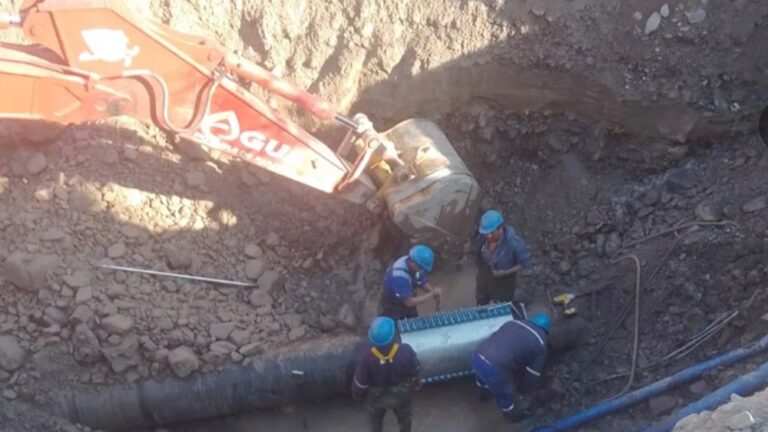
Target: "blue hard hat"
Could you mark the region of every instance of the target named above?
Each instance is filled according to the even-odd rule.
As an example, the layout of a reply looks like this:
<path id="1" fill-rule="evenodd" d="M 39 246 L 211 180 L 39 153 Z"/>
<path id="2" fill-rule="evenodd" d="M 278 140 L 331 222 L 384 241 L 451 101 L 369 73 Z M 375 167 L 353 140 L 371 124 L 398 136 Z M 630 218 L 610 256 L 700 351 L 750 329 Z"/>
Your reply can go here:
<path id="1" fill-rule="evenodd" d="M 533 324 L 541 328 L 547 333 L 549 333 L 551 329 L 551 322 L 550 318 L 547 314 L 543 313 L 539 313 L 532 316 L 530 320 Z"/>
<path id="2" fill-rule="evenodd" d="M 499 211 L 495 210 L 487 210 L 482 216 L 480 222 L 479 228 L 479 232 L 481 235 L 485 235 L 489 234 L 497 229 L 503 225 L 504 221 L 503 216 Z"/>
<path id="3" fill-rule="evenodd" d="M 378 347 L 382 347 L 387 345 L 393 341 L 395 334 L 395 321 L 388 317 L 378 317 L 373 320 L 369 330 L 369 339 L 374 346 Z"/>
<path id="4" fill-rule="evenodd" d="M 415 245 L 410 249 L 409 254 L 410 259 L 412 260 L 423 269 L 428 272 L 432 271 L 434 263 L 434 253 L 430 247 L 423 245 Z"/>

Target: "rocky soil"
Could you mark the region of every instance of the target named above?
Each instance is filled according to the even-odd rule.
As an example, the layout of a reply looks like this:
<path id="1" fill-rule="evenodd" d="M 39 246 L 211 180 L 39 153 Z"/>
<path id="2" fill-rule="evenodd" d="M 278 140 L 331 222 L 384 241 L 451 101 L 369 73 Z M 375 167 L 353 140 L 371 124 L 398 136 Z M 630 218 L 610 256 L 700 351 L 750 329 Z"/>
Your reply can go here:
<path id="1" fill-rule="evenodd" d="M 762 430 L 759 425 L 765 425 L 768 420 L 768 391 L 762 391 L 749 398 L 741 398 L 734 395 L 731 401 L 714 411 L 708 411 L 688 417 L 679 422 L 673 432 L 695 432 L 734 431 L 744 432 L 758 430 Z"/>
<path id="2" fill-rule="evenodd" d="M 340 108 L 365 111 L 384 129 L 409 116 L 426 116 L 439 122 L 481 183 L 487 203 L 501 208 L 534 250 L 537 264 L 523 282 L 523 297 L 536 301 L 563 290 L 601 290 L 576 302 L 581 314 L 592 323 L 589 345 L 554 365 L 568 387 L 550 408 L 553 418 L 620 391 L 622 379 L 593 383 L 629 368 L 635 314 L 627 314 L 614 337 L 598 352 L 601 341 L 635 291 L 632 262 L 613 263 L 624 254 L 637 254 L 642 267 L 639 367 L 651 365 L 724 313 L 739 312 L 728 325 L 686 357 L 638 375 L 634 385 L 650 382 L 693 361 L 764 335 L 768 278 L 768 154 L 755 132 L 754 114 L 768 103 L 768 59 L 764 55 L 768 6 L 760 2 L 652 1 L 342 1 L 333 4 L 305 0 L 213 3 L 182 0 L 133 1 L 136 8 L 179 29 L 204 34 L 335 102 Z M 380 271 L 406 242 L 394 228 L 358 207 L 273 176 L 261 170 L 174 145 L 166 135 L 152 127 L 121 119 L 69 128 L 54 141 L 38 147 L 22 146 L 22 138 L 0 131 L 0 264 L 0 386 L 10 430 L 50 430 L 69 426 L 39 423 L 27 403 L 45 405 L 51 390 L 207 372 L 279 345 L 331 332 L 359 331 L 373 313 Z M 698 385 L 629 411 L 598 426 L 610 431 L 664 415 L 687 400 L 734 377 L 727 370 Z M 105 263 L 255 283 L 253 288 L 215 286 L 102 269 Z M 308 127 L 332 143 L 339 133 L 285 107 Z M 664 235 L 658 234 L 693 221 L 724 222 L 733 223 L 686 227 Z M 0 10 L 11 10 L 19 1 L 0 0 Z M 20 41 L 19 33 L 9 32 L 4 40 Z"/>

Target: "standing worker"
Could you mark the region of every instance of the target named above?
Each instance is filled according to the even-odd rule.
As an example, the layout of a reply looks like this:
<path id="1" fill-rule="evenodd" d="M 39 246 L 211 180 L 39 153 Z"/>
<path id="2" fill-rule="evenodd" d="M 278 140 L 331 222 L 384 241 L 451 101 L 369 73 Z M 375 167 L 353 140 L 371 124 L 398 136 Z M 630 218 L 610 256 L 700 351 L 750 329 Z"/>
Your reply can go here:
<path id="1" fill-rule="evenodd" d="M 477 238 L 474 245 L 474 253 L 478 266 L 478 271 L 476 281 L 476 298 L 478 306 L 487 304 L 491 302 L 513 302 L 516 289 L 518 273 L 523 269 L 529 267 L 531 262 L 531 255 L 525 242 L 519 237 L 511 226 L 505 225 L 502 214 L 496 210 L 488 210 L 482 215 L 479 225 Z M 472 249 L 470 244 L 467 249 Z"/>
<path id="2" fill-rule="evenodd" d="M 434 253 L 430 247 L 423 245 L 415 245 L 409 250 L 409 254 L 398 259 L 388 268 L 384 279 L 381 306 L 381 314 L 396 320 L 404 318 L 413 318 L 418 316 L 417 306 L 432 298 L 439 302 L 441 291 L 438 287 L 432 287 L 427 280 L 427 273 L 431 272 L 434 264 Z M 420 295 L 416 295 L 416 289 L 423 288 L 426 292 Z"/>
<path id="3" fill-rule="evenodd" d="M 365 399 L 372 431 L 379 432 L 383 431 L 383 420 L 389 408 L 393 411 L 398 421 L 400 432 L 411 432 L 413 393 L 421 387 L 420 365 L 416 354 L 410 345 L 400 343 L 395 321 L 388 317 L 378 317 L 372 322 L 369 332 L 370 348 L 362 353 L 357 362 L 352 387 L 352 396 L 357 401 Z"/>
<path id="4" fill-rule="evenodd" d="M 471 358 L 471 365 L 476 377 L 476 382 L 482 398 L 492 395 L 504 417 L 513 422 L 519 422 L 530 415 L 519 395 L 520 391 L 526 392 L 531 391 L 540 377 L 547 358 L 546 340 L 551 328 L 551 321 L 547 314 L 536 314 L 529 320 L 513 320 L 504 324 L 486 340 L 481 342 Z"/>

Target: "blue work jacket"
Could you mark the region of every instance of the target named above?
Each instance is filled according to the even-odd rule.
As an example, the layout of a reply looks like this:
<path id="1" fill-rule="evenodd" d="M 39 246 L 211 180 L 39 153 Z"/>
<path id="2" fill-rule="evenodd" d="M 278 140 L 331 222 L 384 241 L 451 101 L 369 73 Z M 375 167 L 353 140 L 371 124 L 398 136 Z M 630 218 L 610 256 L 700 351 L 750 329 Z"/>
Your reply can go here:
<path id="1" fill-rule="evenodd" d="M 388 355 L 393 346 L 393 343 L 386 347 L 376 348 L 371 345 L 358 358 L 353 379 L 352 392 L 356 398 L 362 397 L 371 387 L 387 387 L 396 386 L 413 380 L 420 375 L 420 364 L 416 354 L 410 345 L 400 343 L 399 336 L 395 341 L 398 345 L 393 356 L 384 360 L 378 357 L 373 350 L 377 349 L 380 355 Z"/>
<path id="2" fill-rule="evenodd" d="M 428 281 L 425 272 L 420 271 L 412 273 L 408 270 L 407 262 L 410 258 L 404 255 L 397 260 L 387 269 L 384 280 L 384 293 L 390 300 L 403 301 L 413 296 L 415 288 L 423 286 Z"/>
<path id="3" fill-rule="evenodd" d="M 511 226 L 505 226 L 503 230 L 502 238 L 496 248 L 492 252 L 488 247 L 486 241 L 486 237 L 479 235 L 475 240 L 475 255 L 478 266 L 494 271 L 503 270 L 507 270 L 519 264 L 526 268 L 530 266 L 532 260 L 530 252 L 525 242 L 519 237 Z"/>
<path id="4" fill-rule="evenodd" d="M 542 329 L 528 321 L 522 320 L 513 320 L 504 324 L 488 338 L 479 344 L 476 352 L 490 363 L 514 377 L 523 379 L 520 385 L 528 389 L 532 387 L 540 376 L 547 359 L 546 333 Z"/>

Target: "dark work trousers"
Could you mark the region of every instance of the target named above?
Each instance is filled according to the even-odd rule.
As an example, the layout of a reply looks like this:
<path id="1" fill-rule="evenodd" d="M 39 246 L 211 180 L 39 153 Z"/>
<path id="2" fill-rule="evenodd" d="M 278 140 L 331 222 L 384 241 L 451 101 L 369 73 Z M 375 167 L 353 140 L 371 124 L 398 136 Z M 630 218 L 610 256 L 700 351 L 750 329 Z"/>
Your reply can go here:
<path id="1" fill-rule="evenodd" d="M 494 277 L 490 269 L 485 266 L 480 266 L 477 273 L 476 280 L 476 298 L 478 306 L 492 303 L 513 302 L 517 284 L 517 273 L 500 278 Z"/>
<path id="2" fill-rule="evenodd" d="M 414 318 L 418 316 L 418 311 L 416 307 L 410 307 L 406 305 L 401 301 L 389 298 L 389 297 L 383 293 L 381 299 L 380 314 L 393 319 L 394 320 L 399 320 L 405 318 Z"/>
<path id="3" fill-rule="evenodd" d="M 472 354 L 471 361 L 472 368 L 476 379 L 476 385 L 480 391 L 481 395 L 485 396 L 489 393 L 495 398 L 498 409 L 506 416 L 514 415 L 517 402 L 519 398 L 517 388 L 509 375 L 492 364 L 476 352 Z"/>
<path id="4" fill-rule="evenodd" d="M 391 409 L 394 413 L 397 419 L 400 432 L 411 432 L 414 390 L 410 382 L 406 382 L 395 386 L 383 387 L 371 387 L 367 395 L 366 404 L 369 415 L 372 432 L 383 432 L 383 420 L 387 411 Z"/>

